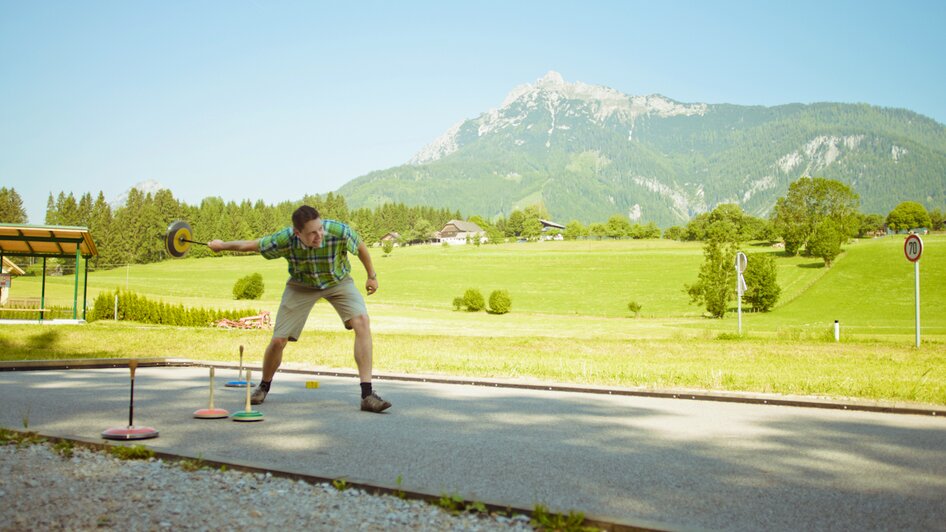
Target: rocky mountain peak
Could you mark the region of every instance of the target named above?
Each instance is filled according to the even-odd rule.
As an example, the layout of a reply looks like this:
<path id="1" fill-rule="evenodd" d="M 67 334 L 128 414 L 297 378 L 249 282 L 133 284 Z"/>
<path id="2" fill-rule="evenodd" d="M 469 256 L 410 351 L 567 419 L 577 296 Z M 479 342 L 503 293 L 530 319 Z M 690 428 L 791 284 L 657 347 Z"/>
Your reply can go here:
<path id="1" fill-rule="evenodd" d="M 561 74 L 553 70 L 551 70 L 538 80 L 537 85 L 542 86 L 558 86 L 565 85 L 565 81 Z"/>
<path id="2" fill-rule="evenodd" d="M 499 109 L 505 108 L 519 100 L 533 100 L 540 96 L 576 100 L 589 101 L 618 99 L 628 99 L 626 95 L 606 87 L 586 84 L 581 82 L 567 83 L 561 74 L 555 71 L 550 71 L 534 83 L 520 85 L 511 90 L 503 101 Z"/>
<path id="3" fill-rule="evenodd" d="M 428 163 L 449 155 L 462 147 L 457 137 L 467 123 L 476 129 L 479 138 L 509 127 L 515 127 L 522 123 L 534 112 L 548 113 L 554 117 L 567 107 L 571 113 L 578 113 L 587 118 L 590 126 L 599 127 L 614 115 L 628 128 L 628 138 L 632 138 L 635 119 L 643 115 L 655 115 L 663 117 L 683 115 L 703 115 L 707 108 L 707 104 L 682 104 L 659 95 L 639 96 L 629 96 L 609 87 L 578 82 L 568 83 L 558 71 L 551 70 L 534 83 L 519 85 L 510 91 L 499 107 L 483 113 L 479 117 L 456 124 L 437 139 L 420 150 L 407 164 L 415 165 Z"/>
<path id="4" fill-rule="evenodd" d="M 113 211 L 124 206 L 132 189 L 136 189 L 143 194 L 154 194 L 159 191 L 167 188 L 155 180 L 149 179 L 138 183 L 127 189 L 120 195 L 108 204 Z"/>

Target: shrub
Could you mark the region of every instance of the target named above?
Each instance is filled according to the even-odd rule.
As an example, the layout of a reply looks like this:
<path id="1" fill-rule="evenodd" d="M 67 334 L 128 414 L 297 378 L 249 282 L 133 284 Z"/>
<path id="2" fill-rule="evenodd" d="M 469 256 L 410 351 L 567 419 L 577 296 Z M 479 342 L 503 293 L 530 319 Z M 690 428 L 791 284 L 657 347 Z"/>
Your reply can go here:
<path id="1" fill-rule="evenodd" d="M 467 311 L 474 312 L 482 310 L 485 308 L 485 301 L 479 290 L 472 288 L 464 292 L 463 301 Z"/>
<path id="2" fill-rule="evenodd" d="M 663 238 L 670 240 L 684 241 L 687 236 L 687 232 L 685 228 L 680 226 L 672 226 L 665 231 Z"/>
<path id="3" fill-rule="evenodd" d="M 464 299 L 461 297 L 455 297 L 453 301 L 453 305 L 455 310 L 458 311 L 464 306 Z"/>
<path id="4" fill-rule="evenodd" d="M 264 285 L 262 275 L 257 272 L 237 280 L 233 287 L 233 294 L 235 299 L 246 299 L 255 300 L 260 298 L 264 291 Z"/>
<path id="5" fill-rule="evenodd" d="M 637 318 L 642 308 L 642 305 L 635 301 L 632 301 L 628 303 L 628 310 L 633 313 Z"/>
<path id="6" fill-rule="evenodd" d="M 511 299 L 507 290 L 495 290 L 490 294 L 489 301 L 489 312 L 493 314 L 504 314 L 509 312 L 511 308 Z"/>
<path id="7" fill-rule="evenodd" d="M 382 250 L 384 255 L 386 256 L 391 254 L 394 248 L 394 243 L 392 239 L 382 241 Z"/>

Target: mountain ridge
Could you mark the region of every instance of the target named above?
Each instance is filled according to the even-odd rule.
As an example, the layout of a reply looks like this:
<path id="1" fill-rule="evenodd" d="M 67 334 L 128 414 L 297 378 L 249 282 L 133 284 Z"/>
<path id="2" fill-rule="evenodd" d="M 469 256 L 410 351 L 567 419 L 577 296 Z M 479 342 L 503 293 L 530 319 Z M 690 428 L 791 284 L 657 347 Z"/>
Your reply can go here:
<path id="1" fill-rule="evenodd" d="M 721 203 L 737 203 L 750 214 L 765 215 L 794 179 L 807 175 L 839 179 L 849 184 L 862 196 L 862 211 L 885 213 L 904 198 L 919 201 L 929 208 L 946 206 L 946 128 L 933 120 L 908 110 L 842 103 L 786 104 L 772 107 L 680 102 L 661 95 L 629 96 L 606 86 L 567 82 L 553 70 L 534 83 L 513 87 L 500 106 L 458 123 L 414 155 L 406 164 L 357 177 L 338 190 L 353 207 L 373 207 L 390 202 L 451 208 L 492 218 L 535 203 L 543 203 L 555 219 L 599 222 L 618 212 L 635 221 L 654 221 L 663 227 L 680 223 Z"/>

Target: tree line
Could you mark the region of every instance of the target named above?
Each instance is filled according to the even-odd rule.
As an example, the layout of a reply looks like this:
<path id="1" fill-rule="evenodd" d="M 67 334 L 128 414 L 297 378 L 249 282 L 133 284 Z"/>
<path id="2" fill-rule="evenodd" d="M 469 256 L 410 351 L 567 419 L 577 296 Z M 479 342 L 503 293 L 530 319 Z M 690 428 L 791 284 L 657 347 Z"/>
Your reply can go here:
<path id="1" fill-rule="evenodd" d="M 197 205 L 190 205 L 175 198 L 171 190 L 163 189 L 153 193 L 145 193 L 133 188 L 129 193 L 125 204 L 115 209 L 110 208 L 101 190 L 94 199 L 91 193 L 85 193 L 77 199 L 73 193 L 60 192 L 48 197 L 44 222 L 47 225 L 88 227 L 99 254 L 90 261 L 90 268 L 106 268 L 129 264 L 154 263 L 168 258 L 165 241 L 167 228 L 174 220 L 186 220 L 192 227 L 194 240 L 203 241 L 214 239 L 232 240 L 255 239 L 290 226 L 292 212 L 304 203 L 315 207 L 323 217 L 345 221 L 355 228 L 366 242 L 375 242 L 390 231 L 408 234 L 415 228 L 428 228 L 432 231 L 438 230 L 451 219 L 461 219 L 461 212 L 423 206 L 409 207 L 402 204 L 387 204 L 374 209 L 349 209 L 344 197 L 330 193 L 324 195 L 307 195 L 297 200 L 268 205 L 262 201 L 225 201 L 218 197 L 207 197 Z M 21 199 L 14 189 L 1 188 L 0 193 L 0 223 L 29 223 Z M 213 256 L 212 252 L 204 246 L 192 246 L 188 252 L 191 257 Z"/>
<path id="2" fill-rule="evenodd" d="M 44 224 L 49 225 L 82 226 L 89 228 L 100 255 L 91 262 L 92 268 L 106 268 L 120 265 L 157 262 L 169 258 L 165 248 L 166 229 L 173 220 L 188 220 L 197 241 L 254 239 L 289 226 L 291 213 L 303 203 L 317 208 L 324 217 L 342 220 L 350 224 L 368 244 L 376 242 L 389 233 L 398 233 L 401 244 L 424 242 L 449 221 L 464 219 L 459 211 L 390 203 L 374 208 L 349 209 L 344 197 L 331 193 L 268 205 L 261 200 L 236 202 L 208 196 L 198 205 L 189 205 L 175 198 L 170 190 L 164 189 L 151 194 L 132 188 L 124 205 L 112 210 L 101 191 L 94 198 L 90 192 L 77 197 L 63 192 L 48 197 Z M 899 205 L 887 216 L 859 213 L 859 197 L 850 187 L 836 180 L 802 177 L 791 184 L 786 196 L 779 198 L 768 220 L 746 214 L 737 204 L 721 204 L 711 212 L 697 214 L 684 226 L 672 226 L 662 233 L 655 223 L 632 223 L 626 215 L 613 215 L 605 222 L 586 225 L 573 219 L 563 229 L 543 233 L 542 220 L 552 219 L 542 203 L 490 220 L 475 215 L 468 218 L 484 230 L 489 242 L 498 243 L 513 239 L 536 240 L 543 235 L 560 233 L 564 239 L 664 238 L 707 242 L 714 238 L 713 224 L 724 220 L 731 225 L 724 233 L 735 232 L 728 242 L 784 240 L 786 252 L 792 255 L 800 252 L 825 259 L 827 266 L 839 254 L 846 239 L 893 229 L 924 227 L 935 230 L 943 229 L 944 215 L 938 210 L 929 212 L 913 201 Z M 28 223 L 22 200 L 13 188 L 0 187 L 0 223 Z M 192 246 L 188 255 L 195 257 L 214 255 L 204 246 Z"/>
<path id="3" fill-rule="evenodd" d="M 464 219 L 460 212 L 442 208 L 388 203 L 375 208 L 349 209 L 344 197 L 330 192 L 324 196 L 307 195 L 298 200 L 268 205 L 261 200 L 225 201 L 218 197 L 204 198 L 199 205 L 189 205 L 175 198 L 167 188 L 149 194 L 133 188 L 122 206 L 112 210 L 101 190 L 94 198 L 90 192 L 77 198 L 73 193 L 60 192 L 48 196 L 44 224 L 48 225 L 88 227 L 99 254 L 90 263 L 90 268 L 106 268 L 131 264 L 153 263 L 169 258 L 165 248 L 166 229 L 174 220 L 186 220 L 191 225 L 194 240 L 205 241 L 212 239 L 235 240 L 254 239 L 289 226 L 293 210 L 304 204 L 312 205 L 326 218 L 338 219 L 350 224 L 367 243 L 375 243 L 389 233 L 397 233 L 400 244 L 427 243 L 448 221 Z M 468 220 L 478 224 L 485 232 L 489 242 L 497 243 L 520 238 L 536 240 L 543 234 L 541 221 L 550 219 L 549 213 L 540 203 L 489 221 L 479 216 L 471 216 Z M 573 220 L 562 232 L 566 238 L 660 238 L 661 232 L 655 223 L 633 224 L 624 216 L 615 214 L 605 223 L 593 223 L 587 226 Z M 14 189 L 2 188 L 0 192 L 0 223 L 28 223 L 21 199 Z M 208 247 L 192 246 L 187 254 L 192 257 L 213 256 Z"/>

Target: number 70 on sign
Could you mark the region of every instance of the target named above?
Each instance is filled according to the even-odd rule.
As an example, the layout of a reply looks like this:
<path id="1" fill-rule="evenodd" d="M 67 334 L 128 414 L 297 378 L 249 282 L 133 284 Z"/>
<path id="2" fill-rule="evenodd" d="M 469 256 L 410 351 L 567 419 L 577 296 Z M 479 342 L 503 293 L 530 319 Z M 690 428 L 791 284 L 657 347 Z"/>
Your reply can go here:
<path id="1" fill-rule="evenodd" d="M 911 262 L 917 262 L 921 257 L 923 249 L 923 243 L 921 239 L 918 235 L 912 234 L 907 237 L 904 243 L 904 253 L 907 259 Z"/>

